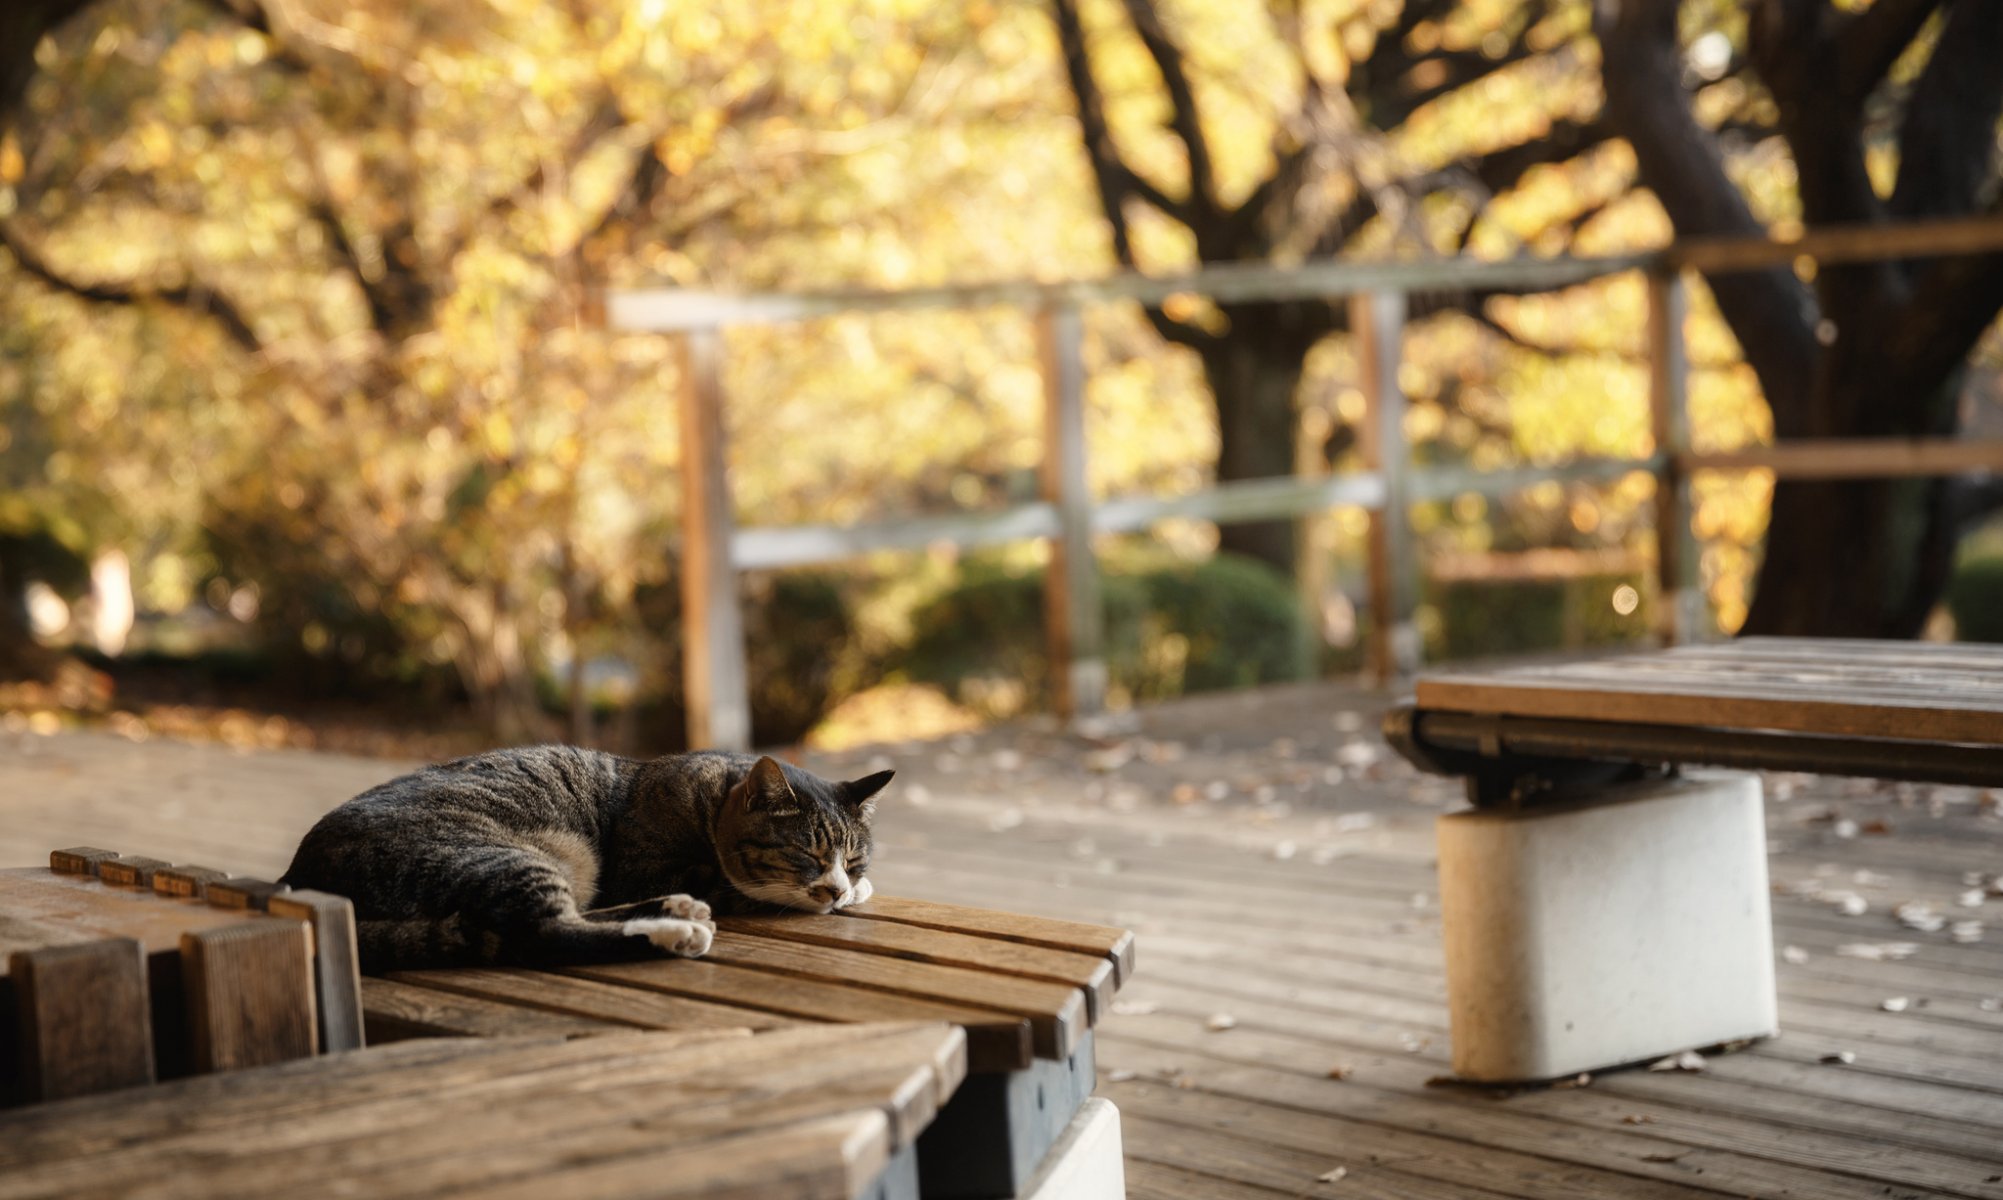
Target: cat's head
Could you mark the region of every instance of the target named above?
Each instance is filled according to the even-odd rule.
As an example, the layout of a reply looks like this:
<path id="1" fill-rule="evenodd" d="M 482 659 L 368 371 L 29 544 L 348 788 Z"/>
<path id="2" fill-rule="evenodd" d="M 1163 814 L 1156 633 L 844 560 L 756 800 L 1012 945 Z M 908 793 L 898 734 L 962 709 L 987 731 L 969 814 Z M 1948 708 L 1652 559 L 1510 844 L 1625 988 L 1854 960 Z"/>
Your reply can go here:
<path id="1" fill-rule="evenodd" d="M 715 841 L 724 875 L 737 890 L 753 900 L 787 909 L 827 912 L 846 899 L 868 868 L 872 844 L 871 826 L 875 796 L 894 775 L 887 770 L 850 782 L 833 782 L 762 756 L 743 779 L 731 789 L 718 816 Z"/>

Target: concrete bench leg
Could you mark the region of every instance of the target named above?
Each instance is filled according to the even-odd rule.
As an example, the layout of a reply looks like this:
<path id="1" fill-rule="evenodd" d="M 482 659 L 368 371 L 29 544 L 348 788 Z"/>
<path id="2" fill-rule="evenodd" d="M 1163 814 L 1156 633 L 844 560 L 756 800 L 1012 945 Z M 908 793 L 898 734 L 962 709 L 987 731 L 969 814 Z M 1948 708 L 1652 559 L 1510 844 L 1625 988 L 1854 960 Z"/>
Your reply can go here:
<path id="1" fill-rule="evenodd" d="M 1777 1027 L 1762 793 L 1757 777 L 1742 772 L 1694 771 L 1676 778 L 1611 788 L 1589 798 L 1508 812 L 1485 810 L 1447 815 L 1438 822 L 1439 872 L 1454 1069 L 1464 1079 L 1485 1082 L 1545 1080 L 1658 1057 L 1688 1048 L 1771 1035 Z"/>
<path id="2" fill-rule="evenodd" d="M 1117 1108 L 1107 1099 L 1095 1097 L 1086 1100 L 1039 1170 L 1019 1194 L 1019 1200 L 1123 1200 L 1125 1193 L 1122 1142 Z"/>

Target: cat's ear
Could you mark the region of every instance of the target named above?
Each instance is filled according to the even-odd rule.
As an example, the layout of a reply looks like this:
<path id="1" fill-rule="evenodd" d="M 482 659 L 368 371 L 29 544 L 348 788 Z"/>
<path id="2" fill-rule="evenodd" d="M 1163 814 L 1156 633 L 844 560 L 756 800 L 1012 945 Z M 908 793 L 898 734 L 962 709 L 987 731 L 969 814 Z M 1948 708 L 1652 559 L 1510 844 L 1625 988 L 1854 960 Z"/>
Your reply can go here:
<path id="1" fill-rule="evenodd" d="M 771 810 L 794 801 L 794 795 L 779 763 L 769 756 L 759 757 L 741 786 L 746 801 L 753 806 Z"/>
<path id="2" fill-rule="evenodd" d="M 874 797 L 893 779 L 894 771 L 885 770 L 862 778 L 840 784 L 839 790 L 845 802 L 860 815 L 866 818 L 874 813 Z"/>

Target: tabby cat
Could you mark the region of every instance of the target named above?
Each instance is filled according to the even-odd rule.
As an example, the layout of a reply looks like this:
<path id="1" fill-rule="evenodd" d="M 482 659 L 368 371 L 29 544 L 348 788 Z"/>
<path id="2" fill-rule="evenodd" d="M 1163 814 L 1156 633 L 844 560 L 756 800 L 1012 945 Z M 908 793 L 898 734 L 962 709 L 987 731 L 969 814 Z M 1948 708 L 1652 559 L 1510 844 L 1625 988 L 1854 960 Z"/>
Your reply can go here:
<path id="1" fill-rule="evenodd" d="M 893 775 L 887 770 L 850 782 L 832 782 L 766 757 L 702 751 L 642 761 L 564 745 L 500 750 L 431 766 L 374 787 L 328 813 L 306 834 L 281 882 L 347 896 L 354 903 L 364 971 L 477 962 L 540 964 L 603 962 L 660 953 L 697 957 L 709 949 L 716 929 L 711 915 L 761 907 L 826 912 L 868 900 L 873 799 Z"/>

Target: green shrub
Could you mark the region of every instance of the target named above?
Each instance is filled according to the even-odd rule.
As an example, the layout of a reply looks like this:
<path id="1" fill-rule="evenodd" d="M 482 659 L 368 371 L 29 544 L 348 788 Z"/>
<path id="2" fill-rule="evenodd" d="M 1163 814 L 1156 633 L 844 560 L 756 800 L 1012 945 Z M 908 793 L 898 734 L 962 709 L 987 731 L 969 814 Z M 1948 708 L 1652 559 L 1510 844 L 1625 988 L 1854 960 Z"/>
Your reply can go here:
<path id="1" fill-rule="evenodd" d="M 1559 579 L 1430 581 L 1426 588 L 1434 619 L 1428 623 L 1428 659 L 1443 660 L 1612 645 L 1641 638 L 1650 630 L 1651 588 L 1639 574 L 1600 573 Z M 1625 616 L 1614 608 L 1614 595 L 1622 585 L 1636 589 L 1638 606 Z"/>
<path id="2" fill-rule="evenodd" d="M 1959 562 L 1947 588 L 1946 603 L 1955 620 L 1957 635 L 1962 641 L 2003 642 L 2003 555 L 1968 556 Z"/>
<path id="3" fill-rule="evenodd" d="M 1150 556 L 1105 564 L 1101 584 L 1109 685 L 1133 700 L 1159 699 L 1193 691 L 1293 680 L 1303 677 L 1304 633 L 1290 582 L 1261 563 L 1221 554 L 1197 564 Z M 1043 578 L 1041 570 L 1011 570 L 976 561 L 965 568 L 959 581 L 913 613 L 913 637 L 892 662 L 911 680 L 943 687 L 960 703 L 994 717 L 1039 707 L 1048 693 L 1050 675 L 1043 634 Z"/>

